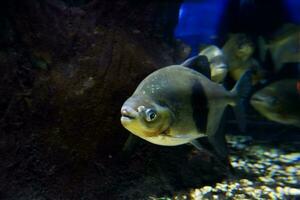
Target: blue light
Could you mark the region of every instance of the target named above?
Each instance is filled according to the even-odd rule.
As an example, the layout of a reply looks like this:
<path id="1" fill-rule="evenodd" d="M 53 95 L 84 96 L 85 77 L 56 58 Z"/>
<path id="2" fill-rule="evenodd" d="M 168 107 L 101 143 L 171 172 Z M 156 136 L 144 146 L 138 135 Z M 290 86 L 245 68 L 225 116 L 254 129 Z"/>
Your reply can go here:
<path id="1" fill-rule="evenodd" d="M 179 22 L 175 31 L 175 37 L 182 40 L 193 47 L 197 45 L 197 46 L 201 43 L 213 43 L 214 38 L 218 33 L 218 28 L 220 21 L 225 9 L 228 0 L 186 0 L 181 6 L 179 13 Z"/>
<path id="2" fill-rule="evenodd" d="M 300 1 L 298 0 L 284 0 L 285 6 L 288 11 L 289 16 L 290 20 L 289 18 L 290 21 L 295 23 L 300 24 Z"/>

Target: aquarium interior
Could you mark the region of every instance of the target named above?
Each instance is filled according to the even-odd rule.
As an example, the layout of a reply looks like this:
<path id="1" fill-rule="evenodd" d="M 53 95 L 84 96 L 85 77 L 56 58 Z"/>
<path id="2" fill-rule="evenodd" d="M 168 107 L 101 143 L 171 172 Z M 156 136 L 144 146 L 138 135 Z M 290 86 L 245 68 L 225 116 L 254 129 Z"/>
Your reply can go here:
<path id="1" fill-rule="evenodd" d="M 0 199 L 155 199 L 300 199 L 300 117 L 299 102 L 282 105 L 296 108 L 279 121 L 274 121 L 253 107 L 250 102 L 251 95 L 277 81 L 288 79 L 295 81 L 293 91 L 300 100 L 300 0 L 179 0 L 149 1 L 127 0 L 106 1 L 94 0 L 41 0 L 15 1 L 1 1 L 0 17 Z M 125 148 L 129 132 L 120 123 L 120 109 L 125 100 L 130 97 L 137 86 L 148 74 L 165 66 L 181 63 L 209 45 L 214 45 L 223 50 L 224 55 L 234 54 L 228 65 L 229 69 L 223 84 L 225 88 L 231 89 L 236 82 L 235 75 L 248 69 L 250 60 L 258 64 L 260 68 L 250 69 L 259 74 L 253 83 L 252 93 L 244 104 L 246 110 L 247 127 L 245 131 L 239 130 L 233 110 L 227 110 L 221 130 L 225 132 L 232 172 L 213 155 L 199 151 L 189 144 L 171 147 L 155 145 L 133 136 L 136 143 Z M 224 46 L 234 34 L 244 34 L 250 43 L 251 56 L 238 60 L 236 52 L 225 51 Z M 285 121 L 294 110 L 299 121 L 289 123 Z M 246 41 L 237 39 L 237 50 L 242 49 Z M 198 141 L 211 151 L 207 138 Z M 266 42 L 268 49 L 264 55 L 262 41 Z M 236 64 L 236 68 L 230 68 L 231 63 Z M 289 98 L 283 97 L 288 102 Z"/>

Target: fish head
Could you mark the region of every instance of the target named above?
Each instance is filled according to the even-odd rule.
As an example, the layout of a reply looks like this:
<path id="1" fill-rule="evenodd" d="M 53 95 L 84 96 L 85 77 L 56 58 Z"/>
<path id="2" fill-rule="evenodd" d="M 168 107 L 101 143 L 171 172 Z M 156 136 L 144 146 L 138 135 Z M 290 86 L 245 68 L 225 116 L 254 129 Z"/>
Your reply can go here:
<path id="1" fill-rule="evenodd" d="M 276 115 L 280 114 L 282 105 L 281 106 L 282 103 L 280 97 L 281 96 L 277 94 L 275 89 L 270 87 L 267 87 L 255 93 L 251 98 L 251 105 L 255 108 L 261 113 L 271 119 L 278 118 L 278 116 Z"/>
<path id="2" fill-rule="evenodd" d="M 171 125 L 172 119 L 172 113 L 168 107 L 160 105 L 156 102 L 150 98 L 143 96 L 138 96 L 134 97 L 130 97 L 123 105 L 121 109 L 121 122 L 124 127 L 132 133 L 144 139 L 148 137 L 155 137 L 161 135 L 166 134 Z"/>
<path id="3" fill-rule="evenodd" d="M 213 66 L 211 70 L 211 80 L 212 80 L 219 83 L 224 81 L 224 79 L 225 79 L 228 72 L 228 71 L 227 67 L 223 66 L 225 67 L 221 66 Z"/>

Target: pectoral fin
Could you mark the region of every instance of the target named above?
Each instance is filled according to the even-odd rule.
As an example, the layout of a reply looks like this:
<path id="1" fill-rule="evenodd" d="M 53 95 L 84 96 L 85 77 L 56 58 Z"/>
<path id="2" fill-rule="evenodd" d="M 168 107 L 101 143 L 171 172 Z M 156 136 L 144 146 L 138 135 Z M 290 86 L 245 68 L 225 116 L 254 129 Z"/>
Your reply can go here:
<path id="1" fill-rule="evenodd" d="M 200 143 L 195 139 L 191 141 L 190 140 L 190 145 L 191 143 L 194 147 L 200 151 L 202 151 L 204 149 Z"/>
<path id="2" fill-rule="evenodd" d="M 226 158 L 228 154 L 226 144 L 225 136 L 223 128 L 224 121 L 222 116 L 223 116 L 226 105 L 218 105 L 216 101 L 210 104 L 210 106 L 208 116 L 207 130 L 207 134 L 209 142 L 211 143 L 216 151 L 222 158 Z"/>

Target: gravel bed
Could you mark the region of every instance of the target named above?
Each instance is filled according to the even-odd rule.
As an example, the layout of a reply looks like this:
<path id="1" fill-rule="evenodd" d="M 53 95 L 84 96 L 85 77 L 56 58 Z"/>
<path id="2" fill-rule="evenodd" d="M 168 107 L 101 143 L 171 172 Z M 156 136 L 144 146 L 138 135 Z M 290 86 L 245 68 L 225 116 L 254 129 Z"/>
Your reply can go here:
<path id="1" fill-rule="evenodd" d="M 214 185 L 209 185 L 193 189 L 176 194 L 172 198 L 166 197 L 157 198 L 155 197 L 149 197 L 149 199 L 157 200 L 172 199 L 179 199 L 208 200 L 213 199 L 217 200 L 221 199 L 236 200 L 250 199 L 257 200 L 276 200 L 285 199 L 289 200 L 300 199 L 300 142 L 291 142 L 288 144 L 269 144 L 263 141 L 256 141 L 248 136 L 228 136 L 227 139 L 230 150 L 230 157 L 231 163 L 237 173 L 231 176 L 226 179 Z"/>

